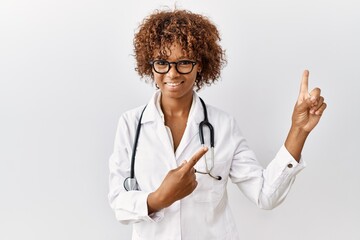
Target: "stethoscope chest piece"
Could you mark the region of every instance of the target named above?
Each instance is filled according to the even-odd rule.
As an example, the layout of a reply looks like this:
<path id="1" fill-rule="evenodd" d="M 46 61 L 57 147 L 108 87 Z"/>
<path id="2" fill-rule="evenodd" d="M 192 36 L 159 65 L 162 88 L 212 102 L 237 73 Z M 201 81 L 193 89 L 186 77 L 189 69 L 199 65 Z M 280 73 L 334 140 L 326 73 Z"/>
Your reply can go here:
<path id="1" fill-rule="evenodd" d="M 125 190 L 128 191 L 139 190 L 137 182 L 135 178 L 127 177 L 124 181 L 123 185 L 124 185 Z"/>

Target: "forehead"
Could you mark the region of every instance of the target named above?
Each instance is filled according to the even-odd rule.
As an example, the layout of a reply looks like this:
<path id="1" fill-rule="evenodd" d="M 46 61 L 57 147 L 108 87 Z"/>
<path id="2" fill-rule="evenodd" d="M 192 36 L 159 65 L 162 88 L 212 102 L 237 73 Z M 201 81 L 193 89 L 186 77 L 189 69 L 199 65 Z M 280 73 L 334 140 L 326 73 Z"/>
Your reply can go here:
<path id="1" fill-rule="evenodd" d="M 170 61 L 175 61 L 179 59 L 189 58 L 190 57 L 188 52 L 179 44 L 178 43 L 174 43 L 169 46 L 164 47 L 160 49 L 155 50 L 154 53 L 154 58 L 157 59 L 162 59 Z"/>

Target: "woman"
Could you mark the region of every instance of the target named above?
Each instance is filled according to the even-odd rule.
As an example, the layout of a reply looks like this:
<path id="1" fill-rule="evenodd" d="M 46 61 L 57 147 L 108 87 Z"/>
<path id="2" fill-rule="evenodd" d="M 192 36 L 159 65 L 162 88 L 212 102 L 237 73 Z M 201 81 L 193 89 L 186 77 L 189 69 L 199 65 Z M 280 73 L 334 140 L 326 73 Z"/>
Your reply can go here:
<path id="1" fill-rule="evenodd" d="M 229 178 L 238 186 L 247 197 L 261 208 L 272 209 L 283 201 L 295 179 L 295 175 L 305 167 L 300 154 L 306 138 L 319 121 L 326 105 L 318 87 L 308 93 L 308 71 L 304 71 L 300 92 L 292 117 L 292 125 L 287 138 L 275 157 L 265 169 L 258 162 L 244 139 L 234 118 L 218 109 L 204 104 L 194 90 L 199 90 L 205 85 L 210 85 L 219 78 L 221 68 L 225 61 L 224 52 L 219 44 L 220 39 L 218 30 L 206 17 L 182 10 L 157 11 L 146 18 L 135 35 L 134 44 L 138 74 L 155 82 L 158 89 L 147 105 L 126 112 L 120 117 L 115 142 L 114 151 L 110 159 L 110 187 L 109 200 L 119 222 L 133 224 L 133 239 L 239 239 L 228 203 L 226 187 Z M 210 143 L 211 133 L 207 124 L 202 125 L 205 148 L 199 139 L 202 135 L 199 128 L 206 115 L 214 130 L 214 149 Z M 136 160 L 132 171 L 132 155 L 135 151 Z M 136 131 L 141 131 L 136 142 Z"/>

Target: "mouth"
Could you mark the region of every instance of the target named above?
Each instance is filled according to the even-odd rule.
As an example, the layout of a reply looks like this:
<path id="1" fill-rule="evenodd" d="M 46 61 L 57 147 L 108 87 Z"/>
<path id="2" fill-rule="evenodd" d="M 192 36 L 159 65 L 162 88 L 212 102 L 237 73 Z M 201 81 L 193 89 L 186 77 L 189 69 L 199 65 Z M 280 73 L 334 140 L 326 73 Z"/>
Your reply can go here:
<path id="1" fill-rule="evenodd" d="M 183 83 L 185 82 L 183 81 L 179 82 L 165 82 L 164 84 L 169 86 L 172 87 L 176 87 L 182 84 Z"/>

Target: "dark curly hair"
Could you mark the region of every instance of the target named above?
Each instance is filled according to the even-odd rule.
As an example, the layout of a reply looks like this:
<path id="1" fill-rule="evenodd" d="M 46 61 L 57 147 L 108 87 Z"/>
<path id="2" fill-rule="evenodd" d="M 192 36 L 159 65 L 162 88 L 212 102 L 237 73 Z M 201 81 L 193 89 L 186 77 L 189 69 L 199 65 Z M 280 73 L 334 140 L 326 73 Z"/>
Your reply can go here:
<path id="1" fill-rule="evenodd" d="M 169 49 L 175 43 L 179 44 L 186 56 L 200 62 L 202 67 L 196 78 L 197 91 L 205 84 L 210 85 L 214 82 L 219 79 L 221 70 L 226 61 L 225 56 L 225 52 L 221 47 L 219 43 L 221 39 L 218 31 L 215 25 L 206 17 L 202 15 L 193 13 L 186 10 L 176 10 L 157 10 L 144 19 L 134 37 L 134 50 L 137 66 L 135 69 L 142 78 L 150 78 L 153 82 L 153 73 L 149 61 L 153 60 L 156 53 L 158 58 L 166 59 L 171 54 Z"/>

